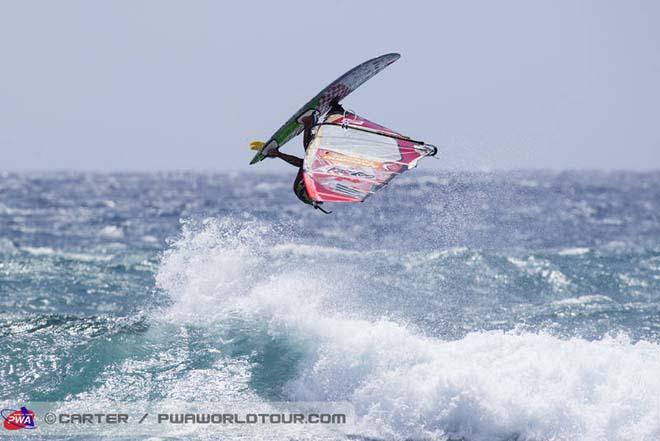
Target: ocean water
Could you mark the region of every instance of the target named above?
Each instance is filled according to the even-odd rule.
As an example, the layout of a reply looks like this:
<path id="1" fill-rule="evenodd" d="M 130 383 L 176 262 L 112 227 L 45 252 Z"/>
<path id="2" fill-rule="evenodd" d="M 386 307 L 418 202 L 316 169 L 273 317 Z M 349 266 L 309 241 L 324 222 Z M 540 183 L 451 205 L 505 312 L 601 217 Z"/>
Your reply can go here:
<path id="1" fill-rule="evenodd" d="M 352 404 L 356 422 L 348 429 L 314 434 L 313 439 L 562 440 L 660 440 L 660 173 L 538 172 L 465 173 L 416 171 L 400 178 L 361 206 L 336 205 L 328 216 L 299 203 L 291 191 L 292 174 L 77 174 L 0 174 L 0 389 L 3 399 L 15 402 L 169 400 L 235 402 L 340 401 Z M 277 439 L 272 429 L 264 426 L 255 438 Z M 311 433 L 304 428 L 286 439 L 305 439 Z M 216 437 L 192 431 L 184 439 Z M 176 437 L 166 431 L 151 439 Z"/>

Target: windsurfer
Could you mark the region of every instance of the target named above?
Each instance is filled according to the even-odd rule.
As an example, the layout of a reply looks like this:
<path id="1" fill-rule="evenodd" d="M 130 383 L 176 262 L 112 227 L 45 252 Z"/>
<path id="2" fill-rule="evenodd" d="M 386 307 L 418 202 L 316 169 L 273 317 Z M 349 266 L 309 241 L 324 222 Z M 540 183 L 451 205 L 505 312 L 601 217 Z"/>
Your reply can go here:
<path id="1" fill-rule="evenodd" d="M 312 205 L 324 212 L 328 213 L 320 207 L 321 203 L 313 200 L 306 191 L 304 180 L 303 159 L 296 156 L 287 154 L 279 151 L 279 147 L 270 151 L 268 156 L 279 158 L 292 165 L 299 168 L 298 172 L 294 181 L 293 190 L 297 197 L 304 203 Z M 314 136 L 313 129 L 317 122 L 318 114 L 317 109 L 304 114 L 300 119 L 303 125 L 303 142 L 304 150 L 306 151 Z M 346 113 L 340 103 L 334 103 L 329 111 L 327 118 L 333 115 Z"/>

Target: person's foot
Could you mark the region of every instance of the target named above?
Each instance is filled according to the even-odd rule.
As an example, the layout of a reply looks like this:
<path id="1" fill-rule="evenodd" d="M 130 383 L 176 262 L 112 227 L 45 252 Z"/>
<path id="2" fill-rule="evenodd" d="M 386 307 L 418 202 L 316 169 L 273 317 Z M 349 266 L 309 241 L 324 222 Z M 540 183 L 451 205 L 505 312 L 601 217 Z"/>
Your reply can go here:
<path id="1" fill-rule="evenodd" d="M 267 157 L 278 157 L 280 153 L 279 150 L 279 148 L 275 148 L 267 151 L 266 154 Z"/>
<path id="2" fill-rule="evenodd" d="M 303 123 L 310 122 L 310 117 L 312 122 L 310 123 L 315 124 L 318 118 L 319 112 L 315 109 L 311 109 L 301 115 L 298 119 L 298 122 Z"/>
<path id="3" fill-rule="evenodd" d="M 301 121 L 303 124 L 304 125 L 312 125 L 315 123 L 315 119 L 314 115 L 309 115 L 301 117 Z"/>
<path id="4" fill-rule="evenodd" d="M 279 156 L 279 148 L 278 144 L 275 140 L 271 140 L 264 146 L 262 150 L 262 154 L 267 157 L 275 157 Z"/>

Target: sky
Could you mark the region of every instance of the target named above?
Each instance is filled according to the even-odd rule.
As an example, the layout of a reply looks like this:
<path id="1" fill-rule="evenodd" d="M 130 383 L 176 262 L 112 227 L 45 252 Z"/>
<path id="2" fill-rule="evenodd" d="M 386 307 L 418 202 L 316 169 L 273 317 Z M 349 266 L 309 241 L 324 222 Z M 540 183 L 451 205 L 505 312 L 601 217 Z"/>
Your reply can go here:
<path id="1" fill-rule="evenodd" d="M 19 171 L 50 170 L 129 171 L 147 170 L 264 171 L 288 170 L 290 166 L 271 159 L 250 167 L 249 141 L 266 139 L 304 103 L 345 71 L 368 59 L 389 52 L 399 52 L 403 57 L 345 99 L 344 106 L 363 116 L 411 136 L 438 145 L 440 161 L 426 161 L 422 168 L 483 170 L 531 168 L 660 170 L 660 2 L 652 1 L 285 1 L 67 1 L 49 2 L 0 0 L 0 170 Z M 296 137 L 283 150 L 301 155 L 302 140 Z"/>

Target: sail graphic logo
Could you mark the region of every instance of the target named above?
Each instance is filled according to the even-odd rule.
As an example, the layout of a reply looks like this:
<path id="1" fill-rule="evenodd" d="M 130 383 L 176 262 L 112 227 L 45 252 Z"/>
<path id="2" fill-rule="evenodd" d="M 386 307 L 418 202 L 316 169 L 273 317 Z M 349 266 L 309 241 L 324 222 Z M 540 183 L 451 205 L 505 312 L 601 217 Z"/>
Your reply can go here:
<path id="1" fill-rule="evenodd" d="M 6 430 L 35 429 L 37 428 L 34 411 L 30 410 L 22 406 L 20 410 L 10 409 L 1 409 L 0 414 L 3 420 L 3 425 Z"/>

